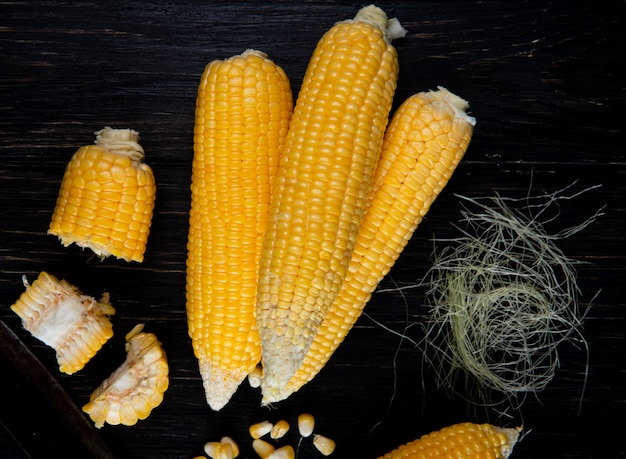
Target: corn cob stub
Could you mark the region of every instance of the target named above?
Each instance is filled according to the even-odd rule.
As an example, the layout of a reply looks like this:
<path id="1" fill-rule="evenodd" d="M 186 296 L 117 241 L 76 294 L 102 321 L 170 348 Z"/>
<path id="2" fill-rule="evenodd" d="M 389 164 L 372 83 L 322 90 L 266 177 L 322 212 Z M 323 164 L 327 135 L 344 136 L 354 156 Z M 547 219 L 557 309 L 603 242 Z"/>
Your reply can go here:
<path id="1" fill-rule="evenodd" d="M 124 425 L 131 426 L 148 417 L 152 410 L 161 404 L 165 392 L 169 385 L 169 368 L 165 352 L 154 334 L 143 332 L 144 324 L 138 324 L 126 336 L 126 344 L 127 356 L 125 362 L 112 373 L 92 394 L 88 403 L 83 407 L 83 411 L 87 413 L 94 422 L 96 427 L 100 428 L 106 423 L 113 425 Z"/>
<path id="2" fill-rule="evenodd" d="M 23 325 L 33 336 L 55 349 L 60 371 L 67 374 L 73 374 L 81 369 L 113 335 L 112 325 L 108 317 L 116 312 L 109 302 L 109 296 L 106 292 L 100 301 L 83 294 L 74 286 L 65 280 L 60 280 L 46 272 L 41 272 L 36 280 L 30 286 L 25 277 L 23 281 L 26 289 L 11 308 L 22 320 Z"/>
<path id="3" fill-rule="evenodd" d="M 127 261 L 143 262 L 155 202 L 156 186 L 152 169 L 143 161 L 144 152 L 139 143 L 138 132 L 128 129 L 114 129 L 106 127 L 96 133 L 95 145 L 83 146 L 75 153 L 67 165 L 48 232 L 58 237 L 65 247 L 74 243 L 83 248 L 89 248 L 100 257 L 114 256 Z"/>
<path id="4" fill-rule="evenodd" d="M 406 32 L 395 19 L 389 20 L 381 9 L 371 5 L 360 10 L 354 19 L 337 23 L 320 39 L 310 60 L 295 107 L 272 196 L 268 229 L 265 236 L 260 264 L 257 303 L 257 324 L 261 338 L 264 373 L 262 383 L 263 392 L 276 392 L 285 386 L 300 364 L 343 280 L 369 195 L 371 181 L 378 159 L 398 76 L 398 56 L 390 41 Z"/>
<path id="5" fill-rule="evenodd" d="M 291 87 L 285 72 L 261 51 L 248 50 L 225 60 L 214 60 L 206 66 L 200 81 L 197 98 L 194 134 L 194 156 L 192 166 L 191 202 L 187 263 L 187 315 L 189 332 L 198 361 L 208 404 L 215 410 L 221 409 L 230 399 L 242 381 L 255 370 L 261 359 L 260 341 L 255 321 L 256 288 L 262 240 L 267 225 L 271 189 L 275 181 L 280 153 L 284 144 L 293 107 Z"/>
<path id="6" fill-rule="evenodd" d="M 521 428 L 503 428 L 487 424 L 478 424 L 466 422 L 450 426 L 423 436 L 418 439 L 403 445 L 377 459 L 446 459 L 450 458 L 461 459 L 475 459 L 479 458 L 500 459 L 505 459 L 509 457 L 517 441 Z"/>
<path id="7" fill-rule="evenodd" d="M 420 92 L 408 98 L 394 114 L 386 130 L 381 157 L 374 178 L 368 207 L 359 231 L 347 274 L 338 296 L 326 315 L 301 366 L 283 390 L 263 393 L 264 404 L 280 401 L 301 388 L 321 370 L 360 316 L 377 285 L 390 270 L 435 199 L 446 185 L 465 153 L 472 137 L 475 119 L 467 115 L 468 102 L 443 88 L 434 91 Z"/>

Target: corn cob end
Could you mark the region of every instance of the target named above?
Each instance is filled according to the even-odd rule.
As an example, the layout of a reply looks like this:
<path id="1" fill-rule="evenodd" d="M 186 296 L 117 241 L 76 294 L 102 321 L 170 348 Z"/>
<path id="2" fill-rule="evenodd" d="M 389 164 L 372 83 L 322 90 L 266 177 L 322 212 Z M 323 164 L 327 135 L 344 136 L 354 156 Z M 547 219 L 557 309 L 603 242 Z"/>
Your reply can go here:
<path id="1" fill-rule="evenodd" d="M 199 359 L 199 367 L 207 402 L 210 407 L 215 411 L 219 411 L 229 402 L 241 383 L 248 375 L 244 368 L 227 370 L 219 365 L 212 364 L 210 360 Z"/>

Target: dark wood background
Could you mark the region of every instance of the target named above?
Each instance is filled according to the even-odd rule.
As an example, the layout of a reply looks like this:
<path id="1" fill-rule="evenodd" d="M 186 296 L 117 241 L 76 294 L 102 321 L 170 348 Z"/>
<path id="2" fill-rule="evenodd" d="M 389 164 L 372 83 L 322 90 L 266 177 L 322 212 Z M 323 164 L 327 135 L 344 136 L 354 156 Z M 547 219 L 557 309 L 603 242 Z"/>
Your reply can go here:
<path id="1" fill-rule="evenodd" d="M 317 416 L 317 431 L 338 441 L 334 457 L 374 458 L 402 443 L 449 424 L 467 420 L 525 426 L 527 433 L 512 458 L 579 458 L 626 457 L 623 434 L 626 399 L 625 209 L 626 195 L 626 132 L 623 121 L 626 107 L 626 4 L 622 2 L 555 3 L 433 2 L 386 1 L 378 3 L 410 31 L 406 38 L 396 42 L 401 68 L 395 106 L 412 93 L 442 85 L 468 100 L 478 123 L 467 155 L 388 277 L 384 280 L 359 322 L 319 376 L 297 394 L 270 409 L 259 407 L 259 392 L 244 384 L 226 408 L 217 414 L 207 408 L 186 328 L 184 291 L 194 104 L 199 77 L 206 63 L 254 48 L 263 50 L 288 72 L 296 94 L 309 57 L 320 35 L 336 21 L 353 16 L 360 2 L 178 2 L 1 2 L 0 11 L 0 316 L 27 344 L 79 405 L 124 360 L 123 335 L 140 321 L 162 341 L 171 365 L 171 386 L 162 405 L 134 428 L 105 426 L 99 433 L 120 458 L 189 458 L 202 453 L 202 444 L 229 434 L 241 445 L 242 457 L 255 458 L 246 428 L 263 419 L 294 421 L 305 410 Z M 561 249 L 576 262 L 583 305 L 601 289 L 586 318 L 583 333 L 589 345 L 588 380 L 583 394 L 586 352 L 572 343 L 560 347 L 561 367 L 545 391 L 529 396 L 521 408 L 500 416 L 496 409 L 476 407 L 435 387 L 432 370 L 423 369 L 420 349 L 386 328 L 419 341 L 425 314 L 423 287 L 404 290 L 405 296 L 386 289 L 416 284 L 431 265 L 432 239 L 456 236 L 452 223 L 459 219 L 460 201 L 456 195 L 524 197 L 528 192 L 550 193 L 576 182 L 576 190 L 603 185 L 565 203 L 552 230 L 577 225 L 605 205 L 605 215 L 580 234 L 560 242 Z M 93 142 L 93 132 L 106 125 L 137 129 L 158 183 L 158 197 L 145 263 L 136 265 L 110 259 L 102 261 L 75 247 L 65 248 L 46 232 L 66 163 L 77 148 Z M 66 279 L 94 297 L 108 290 L 118 313 L 113 317 L 115 336 L 83 371 L 71 376 L 59 374 L 52 351 L 28 335 L 9 307 L 23 291 L 22 274 L 33 280 L 42 269 Z M 20 438 L 39 445 L 47 457 L 55 451 L 54 426 L 43 421 L 43 409 L 18 398 L 26 386 L 4 360 L 0 359 L 0 411 L 4 420 L 19 420 Z M 0 457 L 26 458 L 7 430 L 0 429 Z M 299 458 L 322 457 L 304 440 Z M 286 441 L 298 442 L 294 431 Z"/>

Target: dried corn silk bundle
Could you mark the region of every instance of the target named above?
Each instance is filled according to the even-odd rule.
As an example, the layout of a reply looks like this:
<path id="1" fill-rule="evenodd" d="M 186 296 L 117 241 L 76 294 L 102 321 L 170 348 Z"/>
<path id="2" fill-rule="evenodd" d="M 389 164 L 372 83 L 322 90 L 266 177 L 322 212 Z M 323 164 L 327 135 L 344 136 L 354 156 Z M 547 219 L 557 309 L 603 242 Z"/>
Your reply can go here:
<path id="1" fill-rule="evenodd" d="M 558 346 L 565 341 L 578 341 L 585 350 L 587 345 L 580 329 L 586 312 L 579 304 L 580 291 L 576 280 L 575 261 L 566 257 L 556 242 L 581 231 L 602 214 L 602 209 L 581 224 L 553 234 L 547 233 L 545 225 L 558 217 L 558 213 L 548 216 L 561 201 L 571 199 L 590 189 L 574 194 L 566 194 L 571 186 L 554 193 L 520 199 L 504 198 L 499 196 L 475 199 L 459 196 L 462 201 L 461 236 L 447 241 L 450 245 L 433 251 L 433 265 L 424 279 L 427 285 L 426 303 L 430 309 L 423 342 L 424 358 L 436 373 L 437 384 L 458 393 L 457 377 L 464 373 L 468 394 L 463 395 L 475 401 L 494 403 L 491 398 L 496 392 L 520 406 L 526 394 L 540 392 L 552 380 L 559 364 Z"/>

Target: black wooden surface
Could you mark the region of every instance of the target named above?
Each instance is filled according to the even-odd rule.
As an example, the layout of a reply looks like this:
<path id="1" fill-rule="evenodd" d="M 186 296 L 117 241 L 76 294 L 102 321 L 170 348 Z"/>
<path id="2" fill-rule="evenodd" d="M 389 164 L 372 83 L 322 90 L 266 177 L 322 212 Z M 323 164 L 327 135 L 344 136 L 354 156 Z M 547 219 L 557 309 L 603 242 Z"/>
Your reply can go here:
<path id="1" fill-rule="evenodd" d="M 207 407 L 186 329 L 184 290 L 194 103 L 197 84 L 205 63 L 253 48 L 263 50 L 288 72 L 296 94 L 309 56 L 321 34 L 335 21 L 352 16 L 360 4 L 349 2 L 30 2 L 0 2 L 0 317 L 28 344 L 79 406 L 124 358 L 123 336 L 139 321 L 159 337 L 169 357 L 172 383 L 161 406 L 133 428 L 105 426 L 99 433 L 120 458 L 189 458 L 202 453 L 202 444 L 229 434 L 241 445 L 242 457 L 255 457 L 246 428 L 263 419 L 294 421 L 305 410 L 317 416 L 317 431 L 338 441 L 334 457 L 374 458 L 400 444 L 448 424 L 466 420 L 525 426 L 527 433 L 512 458 L 575 458 L 626 457 L 623 435 L 626 394 L 625 238 L 626 140 L 623 118 L 626 105 L 626 7 L 625 3 L 564 3 L 382 2 L 378 5 L 400 20 L 410 33 L 397 43 L 401 69 L 395 105 L 414 92 L 444 86 L 469 100 L 478 124 L 465 159 L 415 235 L 361 319 L 319 376 L 295 395 L 270 409 L 259 407 L 259 392 L 244 384 L 224 410 L 216 414 Z M 404 296 L 386 289 L 415 284 L 429 268 L 432 239 L 456 235 L 451 223 L 459 219 L 459 195 L 523 197 L 528 191 L 553 192 L 577 180 L 576 189 L 602 185 L 564 204 L 555 229 L 576 225 L 605 205 L 605 215 L 583 232 L 559 244 L 567 256 L 585 263 L 576 266 L 583 304 L 601 289 L 586 318 L 583 333 L 589 344 L 588 380 L 581 400 L 586 360 L 585 351 L 569 343 L 560 349 L 561 366 L 548 388 L 502 418 L 494 409 L 476 407 L 435 387 L 432 372 L 421 368 L 420 350 L 388 328 L 419 342 L 425 289 L 404 289 Z M 46 232 L 66 162 L 79 146 L 93 142 L 93 132 L 107 125 L 137 129 L 159 188 L 147 255 L 143 265 L 98 259 L 76 247 L 64 248 Z M 28 335 L 9 307 L 23 291 L 21 275 L 34 279 L 42 269 L 68 280 L 95 297 L 107 289 L 117 310 L 114 320 L 115 336 L 83 371 L 71 376 L 59 374 L 52 351 Z M 42 424 L 44 408 L 18 398 L 28 386 L 0 359 L 2 419 L 18 419 L 22 438 L 41 444 L 46 456 L 54 451 L 53 425 Z M 26 457 L 6 430 L 0 430 L 0 457 Z M 299 458 L 322 457 L 304 440 Z M 285 440 L 297 444 L 295 431 Z"/>

